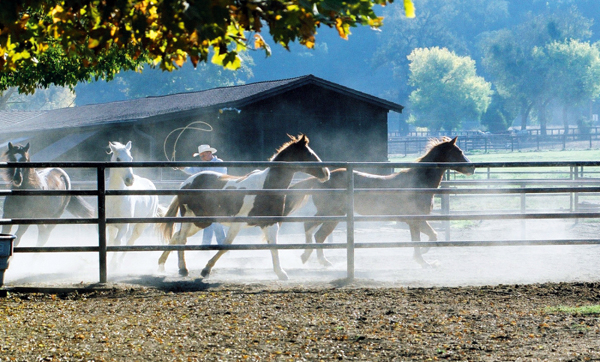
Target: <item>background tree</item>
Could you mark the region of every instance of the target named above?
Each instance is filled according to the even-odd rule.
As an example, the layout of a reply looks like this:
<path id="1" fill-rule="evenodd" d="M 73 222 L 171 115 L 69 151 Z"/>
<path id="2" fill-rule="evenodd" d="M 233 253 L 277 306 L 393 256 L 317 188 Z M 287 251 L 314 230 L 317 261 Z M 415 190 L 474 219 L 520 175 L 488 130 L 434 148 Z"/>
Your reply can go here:
<path id="1" fill-rule="evenodd" d="M 553 82 L 552 87 L 553 96 L 562 104 L 562 115 L 564 128 L 569 129 L 568 110 L 577 105 L 596 99 L 600 94 L 600 50 L 597 45 L 592 45 L 588 42 L 582 42 L 572 39 L 567 41 L 551 43 L 542 48 L 535 48 L 534 55 L 540 63 L 544 63 L 548 71 L 547 76 Z"/>
<path id="2" fill-rule="evenodd" d="M 372 66 L 376 68 L 388 68 L 393 74 L 396 98 L 402 105 L 406 102 L 410 91 L 408 85 L 408 62 L 407 55 L 417 48 L 444 47 L 461 55 L 471 55 L 477 52 L 476 41 L 478 34 L 502 26 L 509 17 L 508 8 L 508 1 L 498 0 L 415 0 L 416 12 L 417 17 L 409 19 L 398 8 L 392 7 L 386 7 L 383 12 L 385 20 L 385 26 L 379 34 L 377 49 L 371 60 Z"/>
<path id="3" fill-rule="evenodd" d="M 481 124 L 489 131 L 493 133 L 498 133 L 506 131 L 511 126 L 516 115 L 516 107 L 508 100 L 502 97 L 495 91 L 491 99 L 491 102 L 486 111 L 481 118 Z"/>
<path id="4" fill-rule="evenodd" d="M 46 110 L 69 107 L 74 105 L 76 96 L 74 92 L 65 87 L 51 86 L 47 88 L 38 90 L 35 94 L 29 95 L 18 93 L 15 87 L 10 88 L 0 95 L 0 110 L 9 110 L 32 111 Z"/>
<path id="5" fill-rule="evenodd" d="M 479 120 L 481 115 L 485 112 L 491 100 L 492 91 L 491 84 L 487 82 L 481 77 L 476 75 L 475 62 L 468 57 L 461 57 L 445 48 L 417 48 L 408 56 L 410 73 L 409 78 L 409 84 L 416 89 L 410 94 L 410 99 L 414 112 L 415 124 L 437 130 L 443 129 L 447 131 L 461 127 L 462 122 L 470 120 Z"/>
<path id="6" fill-rule="evenodd" d="M 481 44 L 484 53 L 483 64 L 501 96 L 519 104 L 519 113 L 521 117 L 521 129 L 525 129 L 531 111 L 535 106 L 542 134 L 546 133 L 546 107 L 554 96 L 553 86 L 555 82 L 548 70 L 549 63 L 540 61 L 540 54 L 536 54 L 536 50 L 552 42 L 570 39 L 589 39 L 591 22 L 582 16 L 573 8 L 568 11 L 557 14 L 545 14 L 532 17 L 527 21 L 509 29 L 504 29 L 489 35 L 482 40 Z"/>
<path id="7" fill-rule="evenodd" d="M 245 84 L 253 75 L 253 60 L 248 52 L 241 55 L 244 60 L 238 70 L 232 71 L 216 65 L 203 63 L 195 67 L 188 61 L 178 70 L 174 72 L 165 72 L 160 69 L 146 66 L 142 72 L 129 71 L 118 73 L 112 82 L 100 82 L 80 83 L 75 88 L 77 106 L 94 103 L 102 103 L 169 94 L 198 91 L 212 88 Z"/>
<path id="8" fill-rule="evenodd" d="M 388 0 L 337 2 L 318 0 L 309 2 L 294 0 L 288 2 L 272 1 L 237 1 L 211 2 L 195 0 L 125 0 L 121 1 L 79 0 L 25 0 L 0 2 L 0 74 L 0 91 L 17 85 L 20 92 L 33 92 L 36 87 L 50 84 L 74 86 L 78 81 L 113 76 L 116 69 L 134 69 L 149 61 L 165 70 L 172 70 L 183 65 L 189 57 L 193 65 L 210 60 L 227 68 L 236 69 L 241 65 L 240 53 L 250 47 L 262 49 L 268 54 L 271 50 L 260 34 L 265 26 L 275 42 L 287 48 L 290 42 L 297 41 L 310 49 L 314 46 L 317 27 L 324 26 L 335 28 L 343 39 L 348 37 L 351 27 L 359 25 L 380 27 L 383 19 L 375 14 L 373 6 L 389 4 Z M 412 0 L 404 0 L 407 15 L 412 15 Z M 38 70 L 58 62 L 62 67 L 54 67 L 54 72 Z M 106 59 L 115 60 L 114 66 L 104 70 Z M 48 52 L 55 52 L 55 57 L 47 58 Z M 27 72 L 38 77 L 24 77 Z"/>

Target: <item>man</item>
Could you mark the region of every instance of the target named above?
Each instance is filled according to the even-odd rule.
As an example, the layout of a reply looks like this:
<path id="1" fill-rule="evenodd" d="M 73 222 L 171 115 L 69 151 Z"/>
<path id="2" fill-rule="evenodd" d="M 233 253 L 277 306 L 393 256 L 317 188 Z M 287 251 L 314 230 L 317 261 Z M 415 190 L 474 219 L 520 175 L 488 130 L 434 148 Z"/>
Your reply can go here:
<path id="1" fill-rule="evenodd" d="M 210 245 L 214 233 L 217 243 L 219 245 L 223 244 L 225 237 L 223 226 L 218 223 L 212 223 L 210 226 L 204 229 L 203 236 L 202 245 Z M 217 150 L 204 143 L 198 147 L 198 152 L 193 154 L 193 158 L 199 156 L 201 161 L 210 162 L 224 162 L 214 154 Z M 186 167 L 181 170 L 190 175 L 192 175 L 202 171 L 212 171 L 227 174 L 227 167 Z"/>

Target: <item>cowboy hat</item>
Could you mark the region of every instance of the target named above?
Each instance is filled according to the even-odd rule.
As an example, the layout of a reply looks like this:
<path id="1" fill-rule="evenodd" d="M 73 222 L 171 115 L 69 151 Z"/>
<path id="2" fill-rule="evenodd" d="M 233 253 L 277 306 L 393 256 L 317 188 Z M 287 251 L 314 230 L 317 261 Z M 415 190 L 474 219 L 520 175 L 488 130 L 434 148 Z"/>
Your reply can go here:
<path id="1" fill-rule="evenodd" d="M 200 155 L 201 153 L 209 151 L 213 153 L 215 153 L 218 151 L 214 148 L 210 147 L 210 145 L 204 144 L 199 146 L 198 147 L 198 152 L 193 154 L 193 157 L 196 157 Z"/>

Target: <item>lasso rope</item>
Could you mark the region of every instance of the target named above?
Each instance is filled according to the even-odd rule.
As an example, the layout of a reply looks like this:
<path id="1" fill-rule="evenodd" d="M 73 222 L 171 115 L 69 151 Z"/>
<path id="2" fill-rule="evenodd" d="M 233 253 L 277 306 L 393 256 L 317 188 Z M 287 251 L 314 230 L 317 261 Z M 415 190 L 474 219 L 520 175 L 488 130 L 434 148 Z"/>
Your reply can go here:
<path id="1" fill-rule="evenodd" d="M 165 157 L 169 161 L 176 161 L 176 149 L 179 139 L 183 133 L 187 130 L 193 130 L 205 132 L 209 132 L 213 131 L 213 127 L 206 122 L 202 121 L 195 121 L 190 123 L 184 127 L 177 128 L 171 131 L 165 138 L 163 145 L 163 149 Z M 176 138 L 173 146 L 173 150 L 170 159 L 167 153 L 167 142 L 170 137 L 173 133 L 180 131 Z M 201 124 L 207 126 L 206 128 L 199 127 L 194 125 Z"/>

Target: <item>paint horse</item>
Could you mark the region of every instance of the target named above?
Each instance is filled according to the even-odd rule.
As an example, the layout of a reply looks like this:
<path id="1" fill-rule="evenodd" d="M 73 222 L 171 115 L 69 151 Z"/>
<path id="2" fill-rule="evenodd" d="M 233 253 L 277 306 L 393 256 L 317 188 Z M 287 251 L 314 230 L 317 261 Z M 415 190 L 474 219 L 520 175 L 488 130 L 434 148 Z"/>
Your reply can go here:
<path id="1" fill-rule="evenodd" d="M 25 195 L 17 196 L 9 194 L 5 199 L 3 209 L 3 218 L 60 218 L 65 210 L 77 217 L 84 218 L 94 218 L 94 208 L 84 200 L 82 196 L 61 195 L 57 196 L 49 196 Z M 11 184 L 11 190 L 71 190 L 71 182 L 67 173 L 62 168 L 50 168 L 36 169 L 29 167 L 16 166 L 4 169 L 3 176 L 5 180 Z M 8 148 L 4 155 L 6 161 L 14 163 L 30 163 L 29 149 L 31 144 L 24 145 L 9 143 Z M 41 247 L 46 243 L 52 230 L 56 225 L 44 225 L 38 224 L 38 233 L 37 246 Z M 21 238 L 30 225 L 19 225 L 16 232 L 15 246 L 19 244 Z M 2 234 L 10 233 L 13 225 L 2 225 Z"/>
<path id="2" fill-rule="evenodd" d="M 107 217 L 118 218 L 137 218 L 160 217 L 164 216 L 165 210 L 159 204 L 158 195 L 120 195 L 106 197 L 106 213 Z M 134 174 L 131 167 L 114 167 L 110 169 L 107 188 L 114 190 L 156 190 L 155 186 L 151 180 Z M 150 224 L 139 223 L 135 224 L 131 223 L 125 223 L 121 224 L 108 224 L 112 234 L 110 238 L 110 245 L 120 246 L 125 238 L 126 244 L 130 246 L 140 237 L 143 232 Z M 131 140 L 126 145 L 116 142 L 109 142 L 107 153 L 111 156 L 111 162 L 132 162 L 133 158 L 131 154 Z M 119 261 L 116 257 L 111 260 L 112 265 L 119 264 L 125 255 L 123 253 Z"/>
<path id="3" fill-rule="evenodd" d="M 256 170 L 244 176 L 232 176 L 209 171 L 204 171 L 191 176 L 179 188 L 185 190 L 211 190 L 234 189 L 260 190 L 267 189 L 287 189 L 291 183 L 294 173 L 301 171 L 313 175 L 319 182 L 329 179 L 329 170 L 325 167 L 320 168 L 310 167 L 277 167 L 276 162 L 321 162 L 319 158 L 309 146 L 309 139 L 304 135 L 296 137 L 290 136 L 291 140 L 280 147 L 275 155 L 270 160 L 275 164 L 263 170 Z M 256 195 L 242 195 L 222 193 L 204 193 L 193 195 L 176 195 L 166 213 L 166 217 L 175 217 L 179 211 L 180 216 L 249 216 L 283 216 L 285 195 L 272 194 Z M 222 223 L 230 226 L 223 245 L 230 245 L 243 226 L 259 226 L 269 244 L 277 244 L 279 222 L 257 220 L 246 223 Z M 162 224 L 164 237 L 172 244 L 186 245 L 187 238 L 211 224 L 211 222 L 197 222 L 193 223 L 182 223 L 180 229 L 173 235 L 174 223 Z M 277 249 L 271 249 L 274 270 L 280 280 L 287 280 L 288 276 L 281 267 Z M 219 250 L 208 262 L 200 275 L 207 277 L 218 260 L 227 250 Z M 183 250 L 178 252 L 179 262 L 179 275 L 188 276 Z M 159 259 L 159 267 L 162 272 L 170 251 L 165 251 Z"/>
<path id="4" fill-rule="evenodd" d="M 361 215 L 409 215 L 430 214 L 433 204 L 433 193 L 408 192 L 388 193 L 363 192 L 355 194 L 354 206 L 355 212 Z M 426 168 L 418 167 L 406 169 L 390 175 L 384 176 L 354 171 L 354 188 L 438 188 L 442 180 L 444 173 L 448 168 L 467 175 L 474 174 L 474 167 L 470 165 L 445 168 Z M 315 216 L 346 216 L 346 199 L 345 195 L 323 193 L 312 195 L 289 195 L 286 200 L 285 216 L 298 209 L 311 199 L 317 210 Z M 431 140 L 426 154 L 418 159 L 417 162 L 447 163 L 466 163 L 470 162 L 456 143 L 457 139 L 445 138 Z M 338 169 L 331 172 L 331 177 L 327 182 L 321 183 L 312 178 L 301 181 L 292 186 L 291 189 L 324 189 L 347 188 L 347 174 L 346 169 Z M 315 242 L 323 243 L 336 227 L 338 222 L 309 221 L 304 224 L 306 243 L 311 243 L 314 235 Z M 420 241 L 420 233 L 426 234 L 430 241 L 437 241 L 437 233 L 426 220 L 408 221 L 412 241 Z M 421 248 L 415 246 L 413 257 L 422 267 L 432 266 L 422 258 Z M 332 265 L 325 257 L 322 249 L 317 249 L 318 261 L 325 266 Z M 307 261 L 313 250 L 307 248 L 301 257 L 303 262 Z"/>

